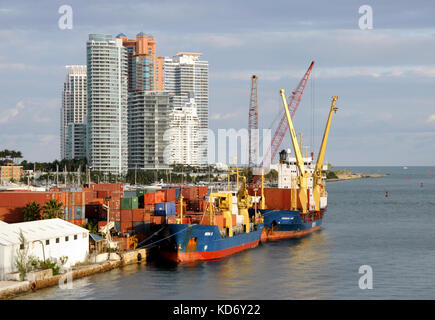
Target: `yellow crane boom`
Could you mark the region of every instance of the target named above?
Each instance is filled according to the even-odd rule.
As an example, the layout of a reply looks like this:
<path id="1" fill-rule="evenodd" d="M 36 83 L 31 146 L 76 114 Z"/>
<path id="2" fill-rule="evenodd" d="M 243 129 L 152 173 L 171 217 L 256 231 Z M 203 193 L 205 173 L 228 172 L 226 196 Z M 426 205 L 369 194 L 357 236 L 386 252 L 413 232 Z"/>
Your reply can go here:
<path id="1" fill-rule="evenodd" d="M 300 150 L 297 138 L 295 131 L 288 108 L 287 102 L 285 96 L 285 90 L 281 89 L 280 91 L 282 98 L 289 129 L 293 147 L 295 152 L 296 161 L 300 174 L 298 177 L 299 193 L 299 199 L 301 203 L 302 208 L 299 209 L 303 212 L 301 213 L 306 213 L 307 211 L 308 196 L 307 195 L 307 179 L 310 175 L 305 169 L 304 162 L 302 156 L 301 150 Z"/>
<path id="2" fill-rule="evenodd" d="M 337 96 L 333 96 L 330 110 L 323 137 L 318 156 L 313 176 L 313 196 L 316 208 L 316 210 L 320 210 L 320 197 L 321 191 L 323 184 L 322 170 L 325 152 L 329 134 L 332 117 L 332 113 L 333 114 L 339 109 L 335 107 L 336 102 L 338 98 Z"/>

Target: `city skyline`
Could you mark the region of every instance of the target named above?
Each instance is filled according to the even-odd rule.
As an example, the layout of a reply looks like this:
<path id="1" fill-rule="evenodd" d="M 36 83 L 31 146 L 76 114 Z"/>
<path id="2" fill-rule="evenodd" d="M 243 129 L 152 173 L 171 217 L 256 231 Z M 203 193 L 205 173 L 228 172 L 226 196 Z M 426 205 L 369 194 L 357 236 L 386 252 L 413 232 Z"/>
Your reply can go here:
<path id="1" fill-rule="evenodd" d="M 128 6 L 115 3 L 97 2 L 90 4 L 78 1 L 72 4 L 74 21 L 73 30 L 62 30 L 58 28 L 60 2 L 20 3 L 5 1 L 0 7 L 0 33 L 3 49 L 0 58 L 1 84 L 3 101 L 0 107 L 1 135 L 3 148 L 22 150 L 25 158 L 31 161 L 53 161 L 59 154 L 60 85 L 65 77 L 64 66 L 85 64 L 84 44 L 89 33 L 95 33 L 136 35 L 141 30 L 154 36 L 159 45 L 159 56 L 169 56 L 178 51 L 202 52 L 210 64 L 210 128 L 247 128 L 248 116 L 250 75 L 258 74 L 259 128 L 267 128 L 280 110 L 279 89 L 293 90 L 311 61 L 316 61 L 312 76 L 314 80 L 309 84 L 295 117 L 296 130 L 304 132 L 307 144 L 311 144 L 311 123 L 315 123 L 313 152 L 317 154 L 331 95 L 338 95 L 337 105 L 340 109 L 332 125 L 326 160 L 336 165 L 429 165 L 435 163 L 435 114 L 433 86 L 435 82 L 433 15 L 435 8 L 429 1 L 422 1 L 418 7 L 404 1 L 396 1 L 393 6 L 369 1 L 374 13 L 374 30 L 360 30 L 358 26 L 360 1 L 340 1 L 314 6 L 312 0 L 305 3 L 289 3 L 277 1 L 274 5 L 253 1 L 249 7 L 224 1 L 217 4 L 186 1 L 182 5 L 175 2 L 130 2 Z M 291 147 L 287 136 L 284 147 Z M 312 120 L 312 104 L 316 115 Z"/>

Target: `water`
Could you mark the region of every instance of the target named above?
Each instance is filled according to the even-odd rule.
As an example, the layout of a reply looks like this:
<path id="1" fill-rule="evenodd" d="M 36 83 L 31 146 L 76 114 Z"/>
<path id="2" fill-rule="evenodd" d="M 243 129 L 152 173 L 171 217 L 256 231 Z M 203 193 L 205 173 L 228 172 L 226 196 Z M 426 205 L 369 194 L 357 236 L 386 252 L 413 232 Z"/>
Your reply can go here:
<path id="1" fill-rule="evenodd" d="M 261 245 L 257 248 L 237 254 L 220 261 L 183 265 L 165 265 L 154 263 L 128 266 L 82 279 L 74 280 L 73 289 L 47 288 L 28 295 L 20 296 L 19 299 L 278 299 L 435 299 L 435 293 L 435 198 L 435 167 L 409 167 L 408 171 L 400 167 L 349 168 L 354 172 L 377 173 L 390 173 L 387 177 L 372 179 L 362 179 L 328 183 L 328 211 L 325 217 L 322 230 L 302 239 L 290 239 Z M 373 272 L 373 290 L 360 290 L 358 283 L 361 276 L 358 272 L 360 265 L 371 265 Z M 384 197 L 387 190 L 390 197 Z"/>

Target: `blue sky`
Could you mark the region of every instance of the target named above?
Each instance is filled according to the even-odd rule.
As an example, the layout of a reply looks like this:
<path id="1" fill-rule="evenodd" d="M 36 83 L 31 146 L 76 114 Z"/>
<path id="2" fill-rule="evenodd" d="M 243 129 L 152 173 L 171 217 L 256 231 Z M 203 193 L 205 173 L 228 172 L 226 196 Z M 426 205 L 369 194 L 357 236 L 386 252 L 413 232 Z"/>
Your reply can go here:
<path id="1" fill-rule="evenodd" d="M 258 74 L 259 128 L 268 128 L 278 112 L 282 110 L 279 89 L 293 90 L 312 60 L 316 61 L 312 77 L 294 120 L 296 131 L 304 131 L 305 145 L 313 145 L 317 154 L 332 95 L 339 96 L 337 105 L 340 109 L 333 119 L 326 160 L 336 165 L 435 165 L 435 18 L 435 3 L 431 1 L 288 1 L 84 1 L 2 1 L 0 7 L 0 148 L 21 150 L 27 160 L 51 161 L 59 157 L 59 131 L 61 95 L 66 65 L 86 63 L 86 42 L 89 33 L 125 34 L 132 39 L 140 31 L 152 34 L 157 42 L 157 54 L 163 56 L 172 56 L 178 51 L 199 51 L 210 64 L 210 129 L 247 127 L 251 74 Z M 62 30 L 58 28 L 59 8 L 63 3 L 73 7 L 73 30 Z M 366 4 L 373 8 L 373 30 L 359 30 L 359 7 Z M 287 136 L 283 143 L 290 146 Z"/>

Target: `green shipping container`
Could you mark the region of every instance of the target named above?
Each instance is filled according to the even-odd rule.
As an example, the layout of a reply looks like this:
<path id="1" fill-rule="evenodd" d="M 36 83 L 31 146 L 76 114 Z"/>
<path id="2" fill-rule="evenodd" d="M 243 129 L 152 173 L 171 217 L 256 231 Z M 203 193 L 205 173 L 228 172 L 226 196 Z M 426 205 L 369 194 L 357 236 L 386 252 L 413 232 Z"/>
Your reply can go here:
<path id="1" fill-rule="evenodd" d="M 134 198 L 121 198 L 121 209 L 132 209 L 132 199 Z M 135 199 L 137 200 L 137 198 Z M 137 203 L 137 201 L 135 202 Z"/>
<path id="2" fill-rule="evenodd" d="M 130 197 L 131 203 L 131 209 L 137 209 L 139 208 L 139 204 L 138 197 L 132 197 L 131 199 Z"/>

